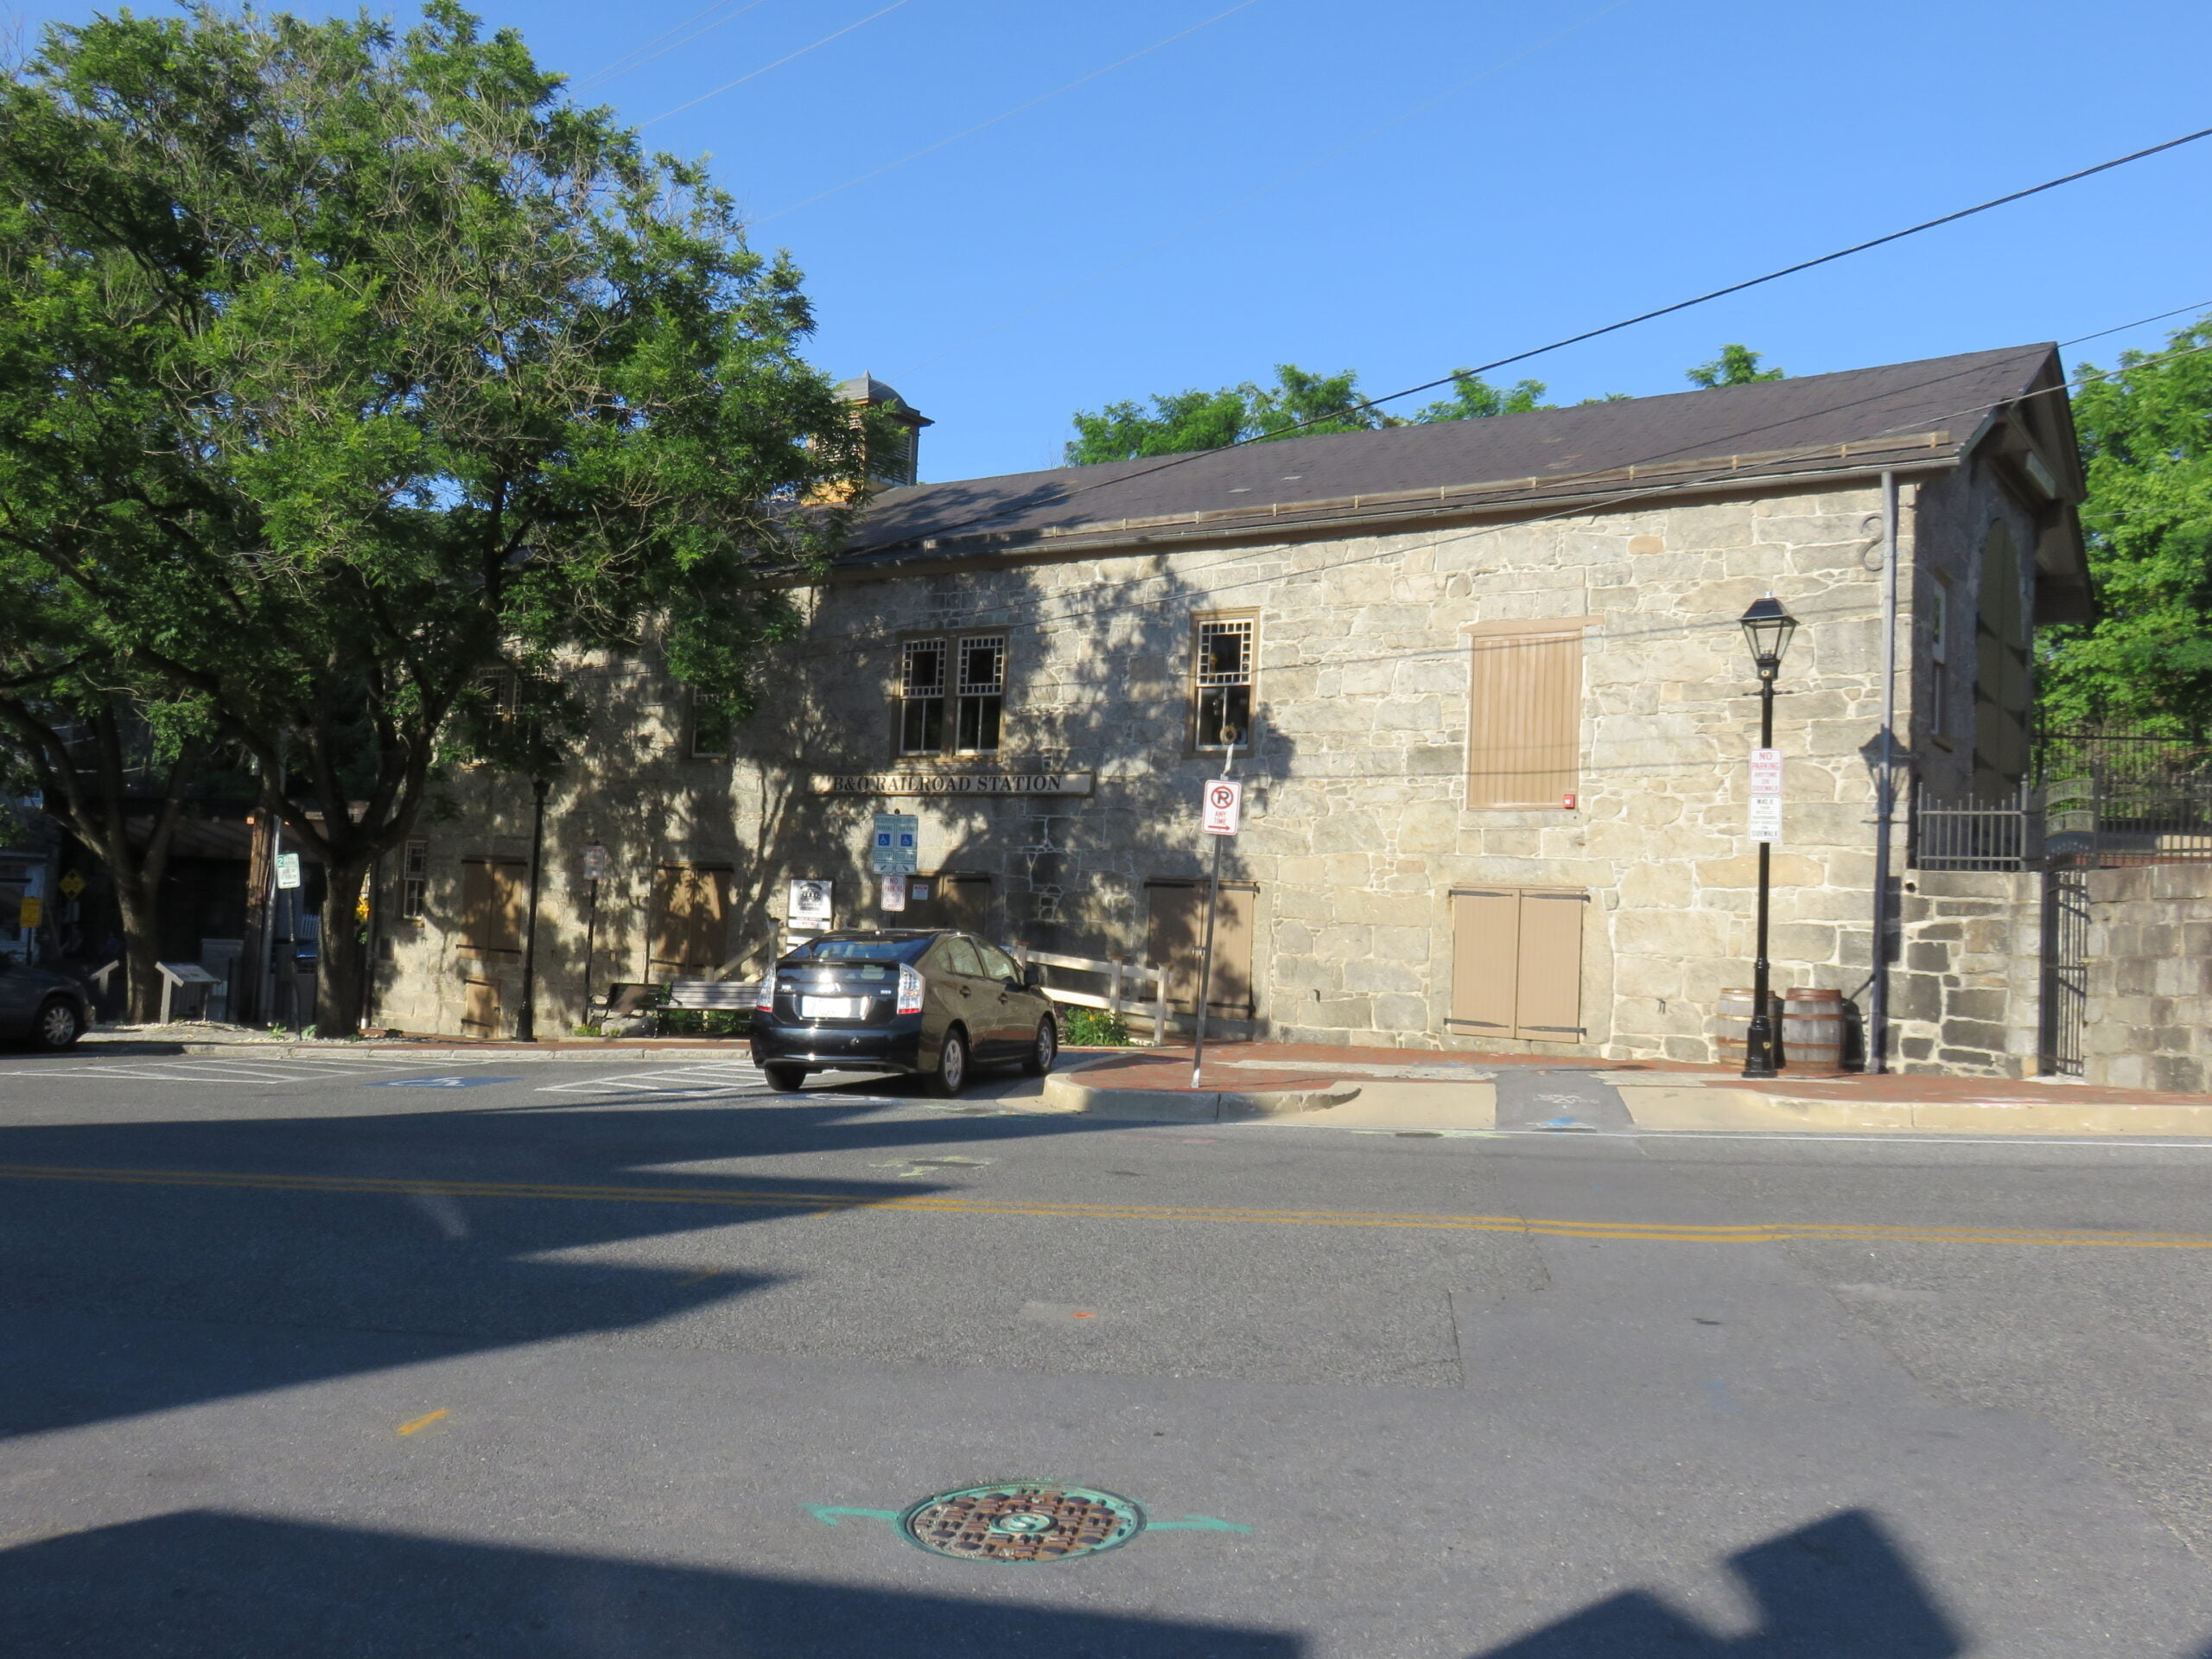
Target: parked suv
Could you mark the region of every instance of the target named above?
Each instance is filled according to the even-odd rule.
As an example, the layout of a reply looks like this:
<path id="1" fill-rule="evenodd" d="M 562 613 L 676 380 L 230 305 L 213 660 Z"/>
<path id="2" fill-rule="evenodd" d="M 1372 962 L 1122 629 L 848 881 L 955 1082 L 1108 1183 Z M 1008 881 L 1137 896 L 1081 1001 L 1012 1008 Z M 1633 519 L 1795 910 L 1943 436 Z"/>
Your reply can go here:
<path id="1" fill-rule="evenodd" d="M 1058 1029 L 1051 1002 L 1004 950 L 973 935 L 941 930 L 842 931 L 817 936 L 780 961 L 762 980 L 752 1026 L 752 1053 L 772 1089 L 797 1090 L 810 1071 L 845 1070 L 922 1076 L 940 1096 L 957 1095 L 974 1065 L 1017 1062 L 1033 1076 L 1048 1072 L 1058 1057 Z"/>

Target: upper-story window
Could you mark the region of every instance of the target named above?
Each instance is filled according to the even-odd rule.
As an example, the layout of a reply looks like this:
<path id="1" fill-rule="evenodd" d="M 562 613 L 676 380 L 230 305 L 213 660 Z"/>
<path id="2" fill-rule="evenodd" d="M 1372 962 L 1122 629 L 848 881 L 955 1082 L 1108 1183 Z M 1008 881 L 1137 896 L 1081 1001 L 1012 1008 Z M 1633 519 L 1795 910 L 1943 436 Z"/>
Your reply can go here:
<path id="1" fill-rule="evenodd" d="M 901 754 L 994 753 L 1001 748 L 1007 639 L 1001 632 L 908 640 L 902 645 L 899 747 Z"/>
<path id="2" fill-rule="evenodd" d="M 1201 751 L 1225 749 L 1230 743 L 1249 744 L 1255 681 L 1255 618 L 1247 617 L 1201 619 L 1196 621 L 1193 641 L 1192 746 Z"/>

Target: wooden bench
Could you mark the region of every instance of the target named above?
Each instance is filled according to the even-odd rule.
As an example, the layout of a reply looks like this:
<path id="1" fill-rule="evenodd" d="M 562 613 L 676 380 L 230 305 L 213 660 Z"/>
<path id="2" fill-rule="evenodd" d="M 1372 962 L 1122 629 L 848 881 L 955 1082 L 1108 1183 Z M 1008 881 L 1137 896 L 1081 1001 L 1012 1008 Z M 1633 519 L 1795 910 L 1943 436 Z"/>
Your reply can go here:
<path id="1" fill-rule="evenodd" d="M 658 1029 L 658 1014 L 669 1010 L 740 1012 L 749 1013 L 754 1009 L 758 982 L 715 981 L 702 979 L 682 979 L 659 983 L 620 982 L 611 984 L 594 1008 L 602 1020 L 632 1015 L 653 1016 Z"/>

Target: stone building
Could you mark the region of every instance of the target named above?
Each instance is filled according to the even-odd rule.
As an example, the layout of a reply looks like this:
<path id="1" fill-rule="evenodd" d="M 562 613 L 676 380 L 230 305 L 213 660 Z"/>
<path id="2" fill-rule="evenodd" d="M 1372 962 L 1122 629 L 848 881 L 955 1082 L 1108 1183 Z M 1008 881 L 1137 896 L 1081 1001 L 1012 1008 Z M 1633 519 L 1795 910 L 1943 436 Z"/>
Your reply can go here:
<path id="1" fill-rule="evenodd" d="M 2039 345 L 1808 378 L 1504 416 L 1273 442 L 1229 451 L 881 491 L 832 575 L 805 593 L 806 634 L 765 667 L 763 711 L 732 731 L 697 720 L 650 657 L 576 663 L 600 713 L 585 752 L 551 798 L 539 938 L 539 1031 L 563 1030 L 610 982 L 748 973 L 779 948 L 793 879 L 828 880 L 838 925 L 959 921 L 1041 949 L 1169 963 L 1184 1001 L 1210 848 L 1198 824 L 1200 784 L 1233 760 L 1247 786 L 1245 829 L 1229 849 L 1213 1011 L 1224 1030 L 1302 1041 L 1707 1059 L 1720 991 L 1749 982 L 1756 861 L 1745 823 L 1758 690 L 1737 618 L 1771 591 L 1802 624 L 1781 672 L 1776 741 L 1786 754 L 1784 838 L 1773 856 L 1776 985 L 1834 988 L 1863 1007 L 1872 986 L 1885 637 L 1885 479 L 1895 499 L 1897 779 L 1947 796 L 2012 789 L 2026 769 L 2032 626 L 2088 614 L 2075 448 L 2056 350 Z M 418 1030 L 505 1030 L 514 1016 L 531 791 L 525 779 L 478 772 L 456 781 L 454 814 L 390 863 L 378 890 L 378 1020 Z M 1928 968 L 1920 931 L 1964 939 L 1952 902 L 1914 880 L 1901 810 L 1893 825 L 1893 1056 L 1907 1065 L 2015 1072 L 2032 1064 L 2035 1009 L 2012 960 Z M 892 912 L 867 854 L 875 813 L 917 816 L 919 868 Z M 607 849 L 604 879 L 586 877 L 590 844 Z"/>

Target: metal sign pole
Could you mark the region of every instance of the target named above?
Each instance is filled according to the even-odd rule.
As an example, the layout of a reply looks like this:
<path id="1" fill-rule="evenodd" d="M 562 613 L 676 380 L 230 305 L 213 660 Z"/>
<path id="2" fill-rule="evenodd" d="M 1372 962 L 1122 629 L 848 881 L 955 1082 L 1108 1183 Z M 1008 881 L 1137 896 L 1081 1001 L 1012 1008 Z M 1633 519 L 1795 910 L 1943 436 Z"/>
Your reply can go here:
<path id="1" fill-rule="evenodd" d="M 1228 836 L 1216 835 L 1208 894 L 1198 995 L 1194 1012 L 1196 1028 L 1192 1089 L 1199 1088 L 1207 1025 L 1223 853 Z M 1232 776 L 1236 734 L 1232 730 L 1224 734 L 1229 739 L 1221 778 L 1226 779 Z"/>

